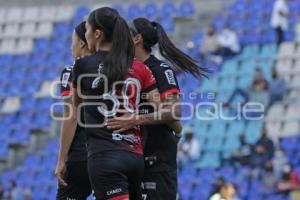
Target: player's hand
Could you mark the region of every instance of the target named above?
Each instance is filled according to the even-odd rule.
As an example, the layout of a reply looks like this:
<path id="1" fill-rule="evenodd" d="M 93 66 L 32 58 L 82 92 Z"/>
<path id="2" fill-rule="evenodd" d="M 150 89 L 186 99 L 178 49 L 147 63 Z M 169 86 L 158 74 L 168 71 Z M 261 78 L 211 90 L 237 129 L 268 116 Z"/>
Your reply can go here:
<path id="1" fill-rule="evenodd" d="M 57 177 L 59 184 L 61 184 L 63 186 L 67 186 L 67 183 L 63 180 L 63 176 L 66 170 L 65 162 L 61 161 L 59 161 L 56 166 L 55 172 L 55 176 Z"/>
<path id="2" fill-rule="evenodd" d="M 119 132 L 117 133 L 123 132 L 130 129 L 135 128 L 138 124 L 137 125 L 138 118 L 137 120 L 137 115 L 130 113 L 126 113 L 119 117 L 115 117 L 107 120 L 107 127 L 108 129 L 112 129 L 115 132 Z"/>

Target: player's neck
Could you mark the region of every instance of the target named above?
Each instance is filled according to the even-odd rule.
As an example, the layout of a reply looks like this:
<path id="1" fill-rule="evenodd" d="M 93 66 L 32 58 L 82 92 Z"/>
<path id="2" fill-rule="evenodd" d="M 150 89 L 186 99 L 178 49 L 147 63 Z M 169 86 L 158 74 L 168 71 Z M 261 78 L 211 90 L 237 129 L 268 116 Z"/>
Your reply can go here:
<path id="1" fill-rule="evenodd" d="M 83 57 L 91 55 L 90 51 L 87 49 L 83 49 L 82 56 L 83 54 Z"/>
<path id="2" fill-rule="evenodd" d="M 149 53 L 142 49 L 141 49 L 137 52 L 136 53 L 135 57 L 139 60 L 143 62 L 145 62 L 148 58 L 149 60 L 149 58 L 151 55 L 151 53 Z"/>
<path id="3" fill-rule="evenodd" d="M 112 47 L 112 44 L 110 43 L 102 43 L 104 44 L 97 43 L 96 46 L 96 51 L 110 51 Z"/>

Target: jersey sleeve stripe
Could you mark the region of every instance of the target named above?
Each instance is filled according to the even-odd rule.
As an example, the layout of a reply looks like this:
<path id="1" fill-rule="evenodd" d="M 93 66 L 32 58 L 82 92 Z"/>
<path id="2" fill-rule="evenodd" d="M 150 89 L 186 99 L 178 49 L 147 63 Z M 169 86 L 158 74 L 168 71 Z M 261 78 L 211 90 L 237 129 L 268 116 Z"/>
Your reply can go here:
<path id="1" fill-rule="evenodd" d="M 164 100 L 168 95 L 175 94 L 179 94 L 180 93 L 179 89 L 173 88 L 175 89 L 171 89 L 164 92 L 160 94 L 161 101 L 162 100 Z"/>
<path id="2" fill-rule="evenodd" d="M 71 90 L 67 90 L 62 92 L 61 91 L 61 96 L 67 96 L 72 95 L 73 92 Z"/>
<path id="3" fill-rule="evenodd" d="M 130 197 L 129 196 L 128 194 L 124 194 L 124 195 L 117 196 L 109 199 L 110 200 L 122 200 Z"/>
<path id="4" fill-rule="evenodd" d="M 157 88 L 156 82 L 155 84 L 153 84 L 145 89 L 143 90 L 142 91 L 142 92 L 146 92 L 146 93 L 151 91 Z"/>

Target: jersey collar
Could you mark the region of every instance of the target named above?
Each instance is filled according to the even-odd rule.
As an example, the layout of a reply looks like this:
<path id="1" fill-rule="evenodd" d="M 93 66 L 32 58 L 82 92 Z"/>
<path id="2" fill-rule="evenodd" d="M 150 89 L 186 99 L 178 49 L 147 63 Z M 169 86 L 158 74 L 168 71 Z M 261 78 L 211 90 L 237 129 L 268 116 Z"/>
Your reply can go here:
<path id="1" fill-rule="evenodd" d="M 102 56 L 106 56 L 109 52 L 110 51 L 106 51 L 98 50 L 100 51 L 96 51 L 96 55 Z"/>

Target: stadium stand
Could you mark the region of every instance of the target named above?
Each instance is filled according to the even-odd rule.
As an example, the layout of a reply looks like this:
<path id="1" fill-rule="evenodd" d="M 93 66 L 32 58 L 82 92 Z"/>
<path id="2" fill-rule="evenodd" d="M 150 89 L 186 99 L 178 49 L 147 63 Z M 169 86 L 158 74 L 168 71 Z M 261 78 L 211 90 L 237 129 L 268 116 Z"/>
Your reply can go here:
<path id="1" fill-rule="evenodd" d="M 260 137 L 263 127 L 266 127 L 268 135 L 284 152 L 290 164 L 300 177 L 299 99 L 300 77 L 300 44 L 295 42 L 293 28 L 297 22 L 296 17 L 300 9 L 300 2 L 294 1 L 290 4 L 291 16 L 289 31 L 286 35 L 286 41 L 278 49 L 275 43 L 276 38 L 273 31 L 269 26 L 270 16 L 273 0 L 236 0 L 227 11 L 213 20 L 214 26 L 219 30 L 228 24 L 234 30 L 239 34 L 240 41 L 244 47 L 242 52 L 238 56 L 226 60 L 220 66 L 213 63 L 208 63 L 213 69 L 214 73 L 209 80 L 204 80 L 201 84 L 192 77 L 179 75 L 179 80 L 183 93 L 197 92 L 197 98 L 193 99 L 183 96 L 183 101 L 195 104 L 199 102 L 226 102 L 236 88 L 246 89 L 251 83 L 256 67 L 260 68 L 267 79 L 271 79 L 270 71 L 274 65 L 280 75 L 284 77 L 288 84 L 289 91 L 284 100 L 271 105 L 265 114 L 266 118 L 255 121 L 249 121 L 243 118 L 232 121 L 220 120 L 206 121 L 195 118 L 189 121 L 184 121 L 185 126 L 191 127 L 201 146 L 201 158 L 182 167 L 179 172 L 179 190 L 180 198 L 184 200 L 195 199 L 208 199 L 214 182 L 217 177 L 222 177 L 238 186 L 238 192 L 241 199 L 258 200 L 288 200 L 290 197 L 279 194 L 264 192 L 261 179 L 250 175 L 252 171 L 251 166 L 234 166 L 224 163 L 241 146 L 239 136 L 244 135 L 248 143 L 254 145 Z M 52 98 L 49 92 L 51 88 L 50 84 L 58 78 L 62 66 L 72 62 L 69 46 L 71 33 L 75 25 L 91 10 L 84 5 L 77 8 L 70 6 L 45 6 L 43 7 L 29 7 L 25 9 L 14 8 L 6 10 L 0 9 L 0 143 L 0 162 L 4 163 L 8 162 L 10 151 L 15 145 L 29 145 L 34 131 L 39 130 L 51 130 L 51 119 L 49 109 L 51 104 L 60 101 Z M 53 172 L 58 149 L 58 139 L 56 138 L 48 142 L 41 152 L 28 155 L 23 163 L 17 167 L 7 169 L 2 173 L 0 181 L 4 187 L 4 191 L 9 191 L 11 186 L 9 180 L 15 180 L 20 188 L 26 189 L 31 188 L 33 200 L 54 199 L 57 185 Z M 112 6 L 129 20 L 143 13 L 147 17 L 154 20 L 162 18 L 161 22 L 168 32 L 176 31 L 175 19 L 179 17 L 192 17 L 196 11 L 191 1 L 181 1 L 178 5 L 172 1 L 166 1 L 162 3 L 131 4 L 126 6 L 120 4 Z M 194 45 L 192 49 L 187 50 L 192 57 L 197 58 L 199 46 L 202 39 L 202 33 L 196 33 L 192 39 Z M 193 111 L 183 107 L 183 116 L 193 112 L 202 117 L 209 117 L 209 106 Z M 236 112 L 230 108 L 223 108 L 226 117 L 234 116 Z M 204 94 L 212 93 L 214 98 L 209 98 L 205 95 L 201 96 L 200 92 Z M 55 108 L 55 113 L 60 113 L 62 108 Z M 230 105 L 234 105 L 241 100 L 236 99 Z"/>

